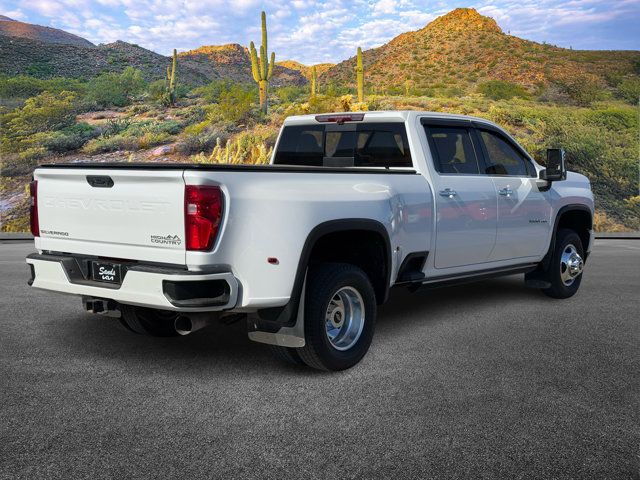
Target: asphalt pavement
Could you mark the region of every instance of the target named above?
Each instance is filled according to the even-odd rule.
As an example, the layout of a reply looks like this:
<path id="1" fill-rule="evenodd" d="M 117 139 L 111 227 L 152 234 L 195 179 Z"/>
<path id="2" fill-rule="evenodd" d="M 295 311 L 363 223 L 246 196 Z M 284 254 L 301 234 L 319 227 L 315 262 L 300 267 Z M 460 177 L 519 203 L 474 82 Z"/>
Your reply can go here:
<path id="1" fill-rule="evenodd" d="M 570 300 L 552 300 L 524 286 L 522 275 L 411 294 L 403 288 L 393 292 L 390 302 L 380 309 L 373 346 L 361 364 L 342 373 L 326 373 L 285 365 L 271 357 L 267 347 L 248 340 L 242 324 L 213 326 L 185 337 L 162 339 L 138 336 L 117 328 L 115 320 L 83 312 L 78 298 L 34 290 L 26 285 L 28 275 L 24 258 L 32 249 L 31 243 L 0 243 L 0 479 L 155 478 L 365 479 L 370 478 L 640 479 L 640 240 L 600 240 L 588 263 L 580 292 Z"/>

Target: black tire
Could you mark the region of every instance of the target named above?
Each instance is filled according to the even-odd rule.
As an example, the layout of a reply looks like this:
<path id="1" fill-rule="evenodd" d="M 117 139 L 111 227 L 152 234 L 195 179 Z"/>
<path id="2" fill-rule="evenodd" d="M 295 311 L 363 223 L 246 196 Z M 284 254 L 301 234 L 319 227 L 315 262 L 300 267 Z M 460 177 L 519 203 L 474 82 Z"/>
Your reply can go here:
<path id="1" fill-rule="evenodd" d="M 122 316 L 120 320 L 123 326 L 135 333 L 145 335 L 159 337 L 172 337 L 179 336 L 174 327 L 175 319 L 179 314 L 175 312 L 148 308 L 128 305 L 121 305 L 121 312 Z"/>
<path id="2" fill-rule="evenodd" d="M 584 260 L 584 251 L 580 237 L 575 231 L 568 229 L 560 229 L 557 233 L 551 260 L 545 276 L 547 280 L 551 283 L 551 287 L 543 289 L 542 290 L 547 296 L 558 299 L 564 299 L 573 296 L 578 290 L 580 286 L 582 278 L 582 273 L 573 279 L 573 281 L 570 285 L 566 285 L 563 281 L 561 275 L 563 270 L 561 259 L 564 252 L 573 245 L 579 256 Z"/>
<path id="3" fill-rule="evenodd" d="M 277 359 L 293 365 L 306 365 L 299 355 L 297 348 L 292 348 L 280 346 L 273 345 L 269 345 L 270 350 Z"/>
<path id="4" fill-rule="evenodd" d="M 366 274 L 359 268 L 349 264 L 327 263 L 310 268 L 307 278 L 305 313 L 305 346 L 296 350 L 302 360 L 310 367 L 328 371 L 337 371 L 347 369 L 357 364 L 367 352 L 371 344 L 375 329 L 376 307 L 376 300 L 374 291 L 370 281 Z M 325 329 L 325 319 L 329 305 L 339 291 L 345 287 L 350 291 L 356 291 L 360 297 L 364 314 L 359 336 L 355 336 L 354 343 L 345 350 L 339 350 L 333 346 Z"/>

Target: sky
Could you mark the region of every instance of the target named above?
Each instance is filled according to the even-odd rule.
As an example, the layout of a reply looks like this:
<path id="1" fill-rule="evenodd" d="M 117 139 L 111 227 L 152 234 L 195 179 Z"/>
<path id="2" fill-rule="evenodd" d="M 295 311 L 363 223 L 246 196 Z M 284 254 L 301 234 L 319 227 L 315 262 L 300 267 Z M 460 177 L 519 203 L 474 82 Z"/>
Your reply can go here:
<path id="1" fill-rule="evenodd" d="M 473 7 L 483 14 L 494 18 L 505 32 L 527 39 L 575 49 L 627 49 L 640 50 L 640 0 L 487 0 L 473 1 L 367 0 L 239 0 L 233 1 L 211 0 L 0 0 L 0 13 L 16 20 L 59 28 L 81 36 L 96 44 L 124 40 L 166 55 L 174 48 L 184 51 L 204 45 L 235 43 L 247 46 L 251 40 L 260 43 L 260 10 L 266 10 L 269 36 L 269 51 L 276 51 L 276 60 L 296 60 L 306 64 L 341 61 L 354 55 L 357 46 L 367 49 L 382 45 L 402 32 L 419 29 L 435 18 L 457 7 Z"/>

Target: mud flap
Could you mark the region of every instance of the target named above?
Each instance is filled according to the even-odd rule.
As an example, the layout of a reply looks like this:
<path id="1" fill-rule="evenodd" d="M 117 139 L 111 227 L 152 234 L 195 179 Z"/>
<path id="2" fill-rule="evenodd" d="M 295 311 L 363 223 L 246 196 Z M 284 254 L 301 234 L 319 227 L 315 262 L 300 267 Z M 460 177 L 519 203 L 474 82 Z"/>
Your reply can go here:
<path id="1" fill-rule="evenodd" d="M 277 331 L 271 332 L 261 329 L 260 320 L 256 313 L 248 314 L 247 319 L 248 336 L 250 340 L 262 343 L 286 347 L 299 348 L 305 346 L 304 325 L 304 310 L 306 290 L 306 274 L 298 307 L 298 311 L 295 324 L 291 327 L 279 327 Z"/>

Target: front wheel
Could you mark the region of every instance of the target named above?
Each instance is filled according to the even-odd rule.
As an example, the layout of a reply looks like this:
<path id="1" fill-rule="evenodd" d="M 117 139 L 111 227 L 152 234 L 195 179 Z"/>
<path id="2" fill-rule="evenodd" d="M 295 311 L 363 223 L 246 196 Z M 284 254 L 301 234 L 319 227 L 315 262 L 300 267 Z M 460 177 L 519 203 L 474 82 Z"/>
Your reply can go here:
<path id="1" fill-rule="evenodd" d="M 560 229 L 556 236 L 556 241 L 551 261 L 547 273 L 548 280 L 552 286 L 542 290 L 549 297 L 561 299 L 568 298 L 574 295 L 580 287 L 584 265 L 584 253 L 582 243 L 579 236 L 575 231 L 567 229 Z"/>
<path id="2" fill-rule="evenodd" d="M 305 346 L 296 350 L 298 355 L 309 366 L 317 369 L 334 371 L 347 369 L 358 363 L 367 352 L 371 344 L 374 332 L 376 313 L 376 302 L 374 290 L 368 277 L 361 269 L 351 264 L 328 263 L 312 267 L 309 272 L 307 279 L 305 314 Z"/>

